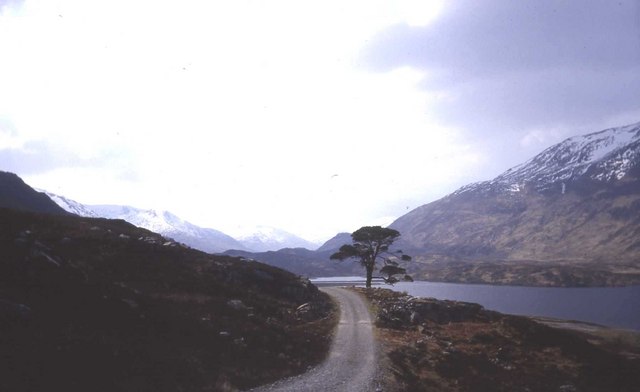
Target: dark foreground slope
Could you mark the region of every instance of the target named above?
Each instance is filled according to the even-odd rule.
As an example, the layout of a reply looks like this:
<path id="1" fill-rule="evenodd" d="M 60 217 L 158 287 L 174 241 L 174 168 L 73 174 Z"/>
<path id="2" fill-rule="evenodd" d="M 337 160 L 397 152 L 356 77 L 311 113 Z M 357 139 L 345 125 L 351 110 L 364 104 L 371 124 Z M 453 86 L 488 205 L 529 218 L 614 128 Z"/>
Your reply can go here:
<path id="1" fill-rule="evenodd" d="M 123 221 L 51 215 L 0 209 L 0 391 L 210 391 L 249 387 L 306 370 L 307 366 L 319 362 L 327 350 L 333 324 L 330 300 L 305 280 L 275 268 L 226 256 L 214 256 L 182 247 L 146 230 L 140 229 Z"/>
<path id="2" fill-rule="evenodd" d="M 507 315 L 486 310 L 477 304 L 410 297 L 404 294 L 381 289 L 359 289 L 371 302 L 377 314 L 375 324 L 386 354 L 386 364 L 389 371 L 385 391 L 440 391 L 444 392 L 483 391 L 545 391 L 637 391 L 640 384 L 640 336 L 637 332 L 615 331 L 589 325 L 585 331 L 553 328 L 526 317 Z"/>
<path id="3" fill-rule="evenodd" d="M 66 215 L 68 213 L 54 202 L 44 193 L 37 192 L 27 185 L 20 177 L 13 173 L 0 171 L 0 207 L 53 214 Z"/>

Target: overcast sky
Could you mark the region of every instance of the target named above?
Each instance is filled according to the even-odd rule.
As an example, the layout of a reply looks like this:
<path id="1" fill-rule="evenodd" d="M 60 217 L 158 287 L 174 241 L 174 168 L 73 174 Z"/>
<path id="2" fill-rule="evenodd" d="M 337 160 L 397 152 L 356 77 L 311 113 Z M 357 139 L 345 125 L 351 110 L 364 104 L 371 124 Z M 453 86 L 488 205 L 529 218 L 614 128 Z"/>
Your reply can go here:
<path id="1" fill-rule="evenodd" d="M 239 226 L 266 225 L 278 227 L 314 241 L 323 241 L 341 231 L 353 231 L 363 225 L 386 224 L 412 209 L 439 198 L 468 183 L 490 179 L 566 137 L 640 121 L 640 1 L 602 1 L 344 1 L 178 1 L 0 0 L 0 170 L 16 172 L 28 183 L 88 204 L 107 203 L 166 209 L 194 223 L 236 235 Z"/>

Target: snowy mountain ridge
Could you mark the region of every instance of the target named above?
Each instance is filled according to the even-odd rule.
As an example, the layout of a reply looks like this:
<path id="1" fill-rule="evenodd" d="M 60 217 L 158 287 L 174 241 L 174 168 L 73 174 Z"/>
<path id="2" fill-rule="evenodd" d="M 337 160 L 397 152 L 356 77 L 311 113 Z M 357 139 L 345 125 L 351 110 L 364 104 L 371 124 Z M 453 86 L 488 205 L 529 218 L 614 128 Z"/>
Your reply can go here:
<path id="1" fill-rule="evenodd" d="M 128 206 L 112 205 L 93 205 L 88 207 L 99 216 L 114 219 L 122 219 L 137 226 L 159 233 L 179 230 L 188 234 L 197 235 L 200 228 L 192 224 L 181 219 L 175 215 L 167 211 L 151 209 L 141 209 Z"/>
<path id="2" fill-rule="evenodd" d="M 637 284 L 640 280 L 640 163 L 640 123 L 567 139 L 543 151 L 532 159 L 505 172 L 493 180 L 468 185 L 449 195 L 416 208 L 394 221 L 390 227 L 402 233 L 397 246 L 413 255 L 414 279 L 454 282 L 554 286 L 599 286 Z"/>
<path id="3" fill-rule="evenodd" d="M 528 161 L 512 168 L 492 180 L 470 184 L 459 189 L 453 194 L 462 194 L 470 191 L 493 190 L 516 192 L 523 190 L 528 184 L 533 184 L 536 190 L 543 191 L 556 187 L 563 190 L 570 181 L 585 176 L 593 180 L 605 182 L 622 179 L 628 172 L 632 168 L 640 163 L 640 122 L 634 124 L 609 129 L 581 136 L 574 136 L 548 148 Z"/>
<path id="4" fill-rule="evenodd" d="M 242 228 L 241 234 L 235 238 L 215 229 L 200 227 L 185 220 L 168 211 L 153 209 L 144 209 L 120 205 L 86 205 L 62 196 L 49 192 L 43 191 L 57 204 L 67 211 L 85 217 L 101 217 L 111 219 L 122 219 L 130 223 L 186 244 L 194 248 L 208 252 L 217 253 L 232 249 L 248 251 L 271 251 L 286 248 L 292 248 L 303 247 L 309 249 L 315 249 L 318 245 L 305 240 L 283 230 L 268 226 L 246 227 Z"/>
<path id="5" fill-rule="evenodd" d="M 284 248 L 304 248 L 312 250 L 316 249 L 319 245 L 306 240 L 284 230 L 268 226 L 261 225 L 252 227 L 239 227 L 234 236 L 237 239 L 248 248 L 258 251 L 265 251 L 276 250 Z"/>
<path id="6" fill-rule="evenodd" d="M 38 191 L 44 193 L 52 200 L 58 205 L 67 211 L 83 217 L 90 217 L 94 218 L 99 216 L 96 213 L 86 206 L 80 203 L 62 196 L 40 189 L 35 189 Z"/>
<path id="7" fill-rule="evenodd" d="M 54 202 L 67 211 L 81 216 L 94 218 L 99 217 L 111 219 L 121 219 L 139 227 L 144 228 L 183 243 L 200 250 L 213 253 L 220 252 L 230 249 L 239 249 L 246 250 L 247 248 L 233 238 L 215 229 L 203 228 L 186 221 L 167 211 L 150 209 L 142 209 L 128 206 L 114 205 L 86 205 L 57 194 L 44 191 Z"/>

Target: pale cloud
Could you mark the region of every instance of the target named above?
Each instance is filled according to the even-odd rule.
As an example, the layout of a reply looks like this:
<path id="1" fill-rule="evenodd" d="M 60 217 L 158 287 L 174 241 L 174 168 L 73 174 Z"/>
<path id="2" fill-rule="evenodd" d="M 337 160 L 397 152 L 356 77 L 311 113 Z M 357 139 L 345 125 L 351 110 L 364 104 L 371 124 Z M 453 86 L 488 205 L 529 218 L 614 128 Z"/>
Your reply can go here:
<path id="1" fill-rule="evenodd" d="M 427 197 L 436 198 L 443 188 L 458 185 L 463 167 L 476 154 L 458 137 L 458 130 L 440 126 L 422 108 L 438 98 L 418 89 L 424 73 L 408 67 L 383 75 L 363 71 L 358 67 L 359 50 L 378 29 L 405 20 L 413 25 L 427 25 L 439 14 L 440 3 L 370 1 L 306 3 L 296 1 L 176 2 L 26 1 L 19 16 L 0 16 L 0 49 L 10 60 L 0 64 L 0 108 L 14 124 L 22 143 L 46 142 L 46 151 L 30 166 L 15 167 L 34 185 L 89 203 L 121 203 L 144 207 L 165 208 L 199 224 L 223 230 L 241 224 L 272 224 L 315 240 L 330 237 L 338 231 L 351 231 L 368 222 L 386 221 L 409 203 L 414 207 Z"/>
<path id="2" fill-rule="evenodd" d="M 16 13 L 20 8 L 24 2 L 24 0 L 0 0 L 0 15 L 5 14 L 9 14 Z"/>
<path id="3" fill-rule="evenodd" d="M 507 169 L 504 156 L 493 154 L 496 145 L 539 147 L 553 137 L 529 120 L 547 112 L 561 129 L 577 129 L 562 114 L 568 110 L 562 97 L 548 97 L 544 88 L 537 89 L 537 78 L 528 79 L 517 69 L 492 70 L 481 48 L 472 48 L 482 61 L 481 78 L 469 78 L 472 69 L 457 57 L 429 58 L 426 52 L 417 57 L 403 57 L 401 50 L 415 48 L 419 39 L 439 26 L 456 26 L 456 8 L 449 3 L 413 1 L 251 1 L 215 2 L 30 0 L 0 14 L 0 114 L 13 128 L 0 128 L 0 157 L 33 185 L 88 203 L 116 203 L 167 209 L 195 223 L 221 230 L 259 224 L 276 226 L 314 240 L 329 238 L 339 231 L 352 231 L 370 222 L 385 222 L 471 181 L 487 179 L 492 170 Z M 588 68 L 560 86 L 576 83 L 575 91 L 599 114 L 602 101 L 580 86 L 580 80 L 592 79 L 608 98 L 616 89 L 619 74 L 595 73 Z M 401 44 L 375 68 L 363 63 L 372 47 L 379 47 L 380 32 L 393 33 Z M 465 46 L 455 35 L 439 37 L 438 50 Z M 533 69 L 529 75 L 545 75 L 554 82 L 567 75 L 559 69 Z M 520 132 L 504 137 L 495 125 L 509 126 L 520 121 Z M 519 85 L 531 98 L 509 94 Z M 41 153 L 27 157 L 26 146 Z M 525 108 L 532 100 L 549 103 Z M 629 88 L 634 87 L 633 74 L 628 73 Z M 635 112 L 631 101 L 625 113 Z M 480 26 L 492 26 L 481 17 Z M 511 147 L 514 157 L 524 155 Z M 569 58 L 582 56 L 577 50 Z"/>

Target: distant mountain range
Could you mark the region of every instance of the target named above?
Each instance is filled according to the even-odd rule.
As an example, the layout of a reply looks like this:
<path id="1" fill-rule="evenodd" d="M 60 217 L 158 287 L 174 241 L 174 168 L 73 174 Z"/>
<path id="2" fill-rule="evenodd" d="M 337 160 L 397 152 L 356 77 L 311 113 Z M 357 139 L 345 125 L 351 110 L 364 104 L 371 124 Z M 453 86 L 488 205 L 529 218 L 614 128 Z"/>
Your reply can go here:
<path id="1" fill-rule="evenodd" d="M 331 254 L 337 251 L 342 245 L 351 243 L 352 239 L 350 233 L 339 233 L 314 251 L 303 248 L 286 248 L 275 251 L 255 252 L 249 252 L 234 250 L 230 250 L 224 253 L 233 256 L 243 257 L 247 259 L 253 259 L 301 275 L 309 277 L 352 276 L 356 276 L 363 275 L 363 270 L 359 263 L 351 261 L 334 261 L 330 260 Z"/>
<path id="2" fill-rule="evenodd" d="M 640 123 L 570 138 L 550 147 L 526 162 L 508 170 L 492 180 L 470 184 L 438 200 L 414 209 L 390 224 L 402 234 L 396 245 L 414 258 L 408 269 L 416 279 L 457 282 L 562 286 L 582 286 L 640 284 Z M 351 240 L 349 233 L 340 233 L 314 251 L 315 245 L 282 231 L 264 227 L 235 239 L 216 230 L 200 228 L 165 211 L 145 210 L 122 206 L 87 206 L 53 194 L 48 194 L 63 210 L 42 196 L 26 195 L 20 202 L 57 213 L 71 212 L 81 215 L 123 219 L 196 248 L 211 252 L 222 252 L 268 263 L 308 277 L 351 275 L 362 273 L 357 263 L 329 261 L 329 255 Z M 9 173 L 0 173 L 0 207 L 4 198 L 15 204 L 15 198 L 2 196 L 19 193 L 25 184 L 16 176 Z"/>
<path id="3" fill-rule="evenodd" d="M 640 123 L 567 139 L 547 149 L 528 161 L 509 170 L 492 180 L 468 185 L 441 199 L 417 208 L 389 225 L 403 234 L 397 246 L 418 256 L 412 270 L 419 278 L 436 280 L 549 285 L 562 284 L 572 285 L 623 284 L 640 279 Z"/>
<path id="4" fill-rule="evenodd" d="M 243 234 L 234 236 L 246 249 L 250 249 L 257 252 L 263 252 L 277 250 L 285 248 L 303 248 L 311 250 L 315 250 L 318 245 L 281 229 L 267 226 L 255 226 L 257 227 L 245 228 Z"/>
<path id="5" fill-rule="evenodd" d="M 66 211 L 85 217 L 102 217 L 112 219 L 122 219 L 139 227 L 145 228 L 188 245 L 196 249 L 211 253 L 219 253 L 232 249 L 244 251 L 262 252 L 295 247 L 304 247 L 310 249 L 315 249 L 317 245 L 283 230 L 265 226 L 246 229 L 245 234 L 236 239 L 220 231 L 210 228 L 204 228 L 186 221 L 167 211 L 150 209 L 142 209 L 128 206 L 112 205 L 86 205 L 62 196 L 47 192 L 46 193 L 51 199 Z"/>

